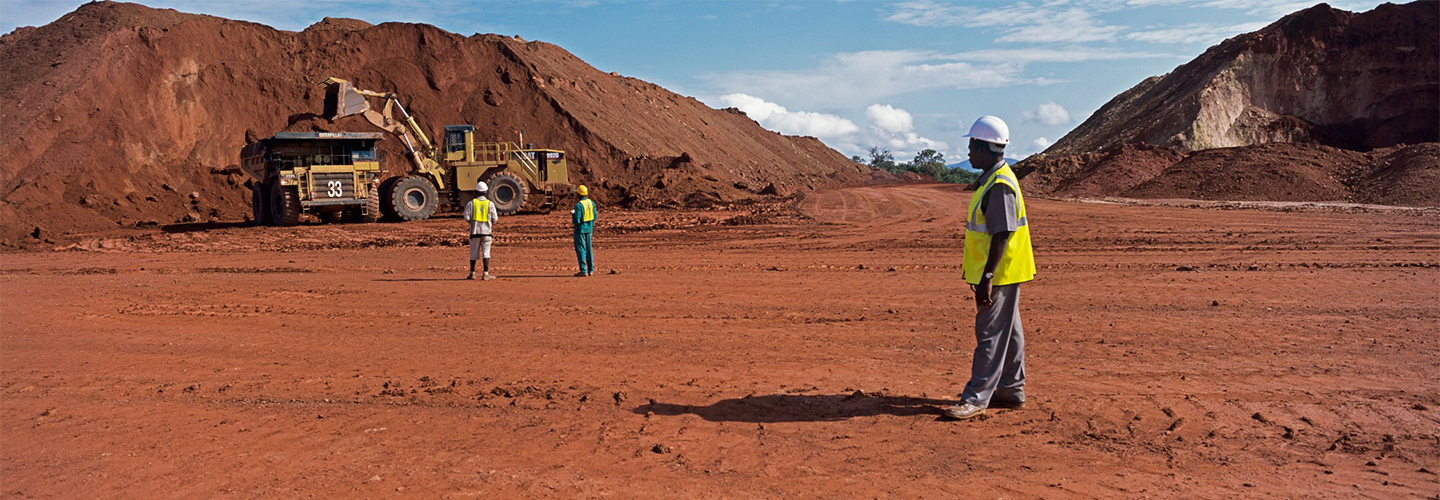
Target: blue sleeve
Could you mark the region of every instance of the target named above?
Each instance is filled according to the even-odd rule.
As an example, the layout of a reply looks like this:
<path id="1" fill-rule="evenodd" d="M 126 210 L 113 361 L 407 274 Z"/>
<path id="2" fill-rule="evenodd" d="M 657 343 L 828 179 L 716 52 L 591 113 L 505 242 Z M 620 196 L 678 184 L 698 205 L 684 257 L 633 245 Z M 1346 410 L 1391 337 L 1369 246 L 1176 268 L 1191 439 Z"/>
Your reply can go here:
<path id="1" fill-rule="evenodd" d="M 581 224 L 583 216 L 583 207 L 581 203 L 577 202 L 574 207 L 572 215 L 572 222 L 575 226 Z"/>

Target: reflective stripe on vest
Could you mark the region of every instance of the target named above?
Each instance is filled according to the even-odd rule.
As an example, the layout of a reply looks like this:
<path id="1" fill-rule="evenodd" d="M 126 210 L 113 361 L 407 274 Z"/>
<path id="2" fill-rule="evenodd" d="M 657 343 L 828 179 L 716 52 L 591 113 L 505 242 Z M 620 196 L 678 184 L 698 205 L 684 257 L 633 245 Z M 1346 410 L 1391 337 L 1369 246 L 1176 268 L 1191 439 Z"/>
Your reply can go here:
<path id="1" fill-rule="evenodd" d="M 472 220 L 478 222 L 488 222 L 488 218 L 491 202 L 487 200 L 478 199 L 474 200 L 473 207 Z"/>
<path id="2" fill-rule="evenodd" d="M 990 190 L 997 184 L 1002 184 L 1010 188 L 1015 194 L 1016 214 L 1018 227 L 1011 233 L 999 263 L 994 267 L 994 276 L 991 281 L 991 285 L 1007 285 L 1031 280 L 1036 274 L 1025 203 L 1013 170 L 1006 164 L 996 169 L 973 195 L 968 209 L 964 242 L 963 275 L 969 284 L 978 284 L 986 266 L 992 237 L 986 229 L 984 213 L 981 207 Z"/>
<path id="3" fill-rule="evenodd" d="M 582 222 L 592 222 L 595 218 L 595 210 L 593 201 L 586 199 L 582 199 L 580 203 L 582 207 Z"/>

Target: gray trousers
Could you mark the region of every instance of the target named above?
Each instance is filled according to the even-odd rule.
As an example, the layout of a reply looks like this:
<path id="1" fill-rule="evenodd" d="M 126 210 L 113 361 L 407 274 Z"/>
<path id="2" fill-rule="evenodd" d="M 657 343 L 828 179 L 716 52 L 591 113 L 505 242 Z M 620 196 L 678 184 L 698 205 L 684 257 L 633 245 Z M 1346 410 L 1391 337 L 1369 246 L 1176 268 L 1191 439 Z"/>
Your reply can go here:
<path id="1" fill-rule="evenodd" d="M 1024 402 L 1024 349 L 1023 330 L 1018 306 L 1019 296 L 1019 283 L 992 287 L 991 295 L 993 305 L 977 312 L 975 323 L 976 345 L 972 365 L 972 374 L 961 395 L 962 401 L 981 407 L 988 407 L 993 396 L 1011 402 Z"/>

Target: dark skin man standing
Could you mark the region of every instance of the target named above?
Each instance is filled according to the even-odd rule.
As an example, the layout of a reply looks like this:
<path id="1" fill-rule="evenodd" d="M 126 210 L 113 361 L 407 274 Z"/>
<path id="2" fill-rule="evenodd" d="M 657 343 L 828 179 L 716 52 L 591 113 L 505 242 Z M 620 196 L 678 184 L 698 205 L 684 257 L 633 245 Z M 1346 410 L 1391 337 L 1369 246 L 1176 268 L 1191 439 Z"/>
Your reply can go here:
<path id="1" fill-rule="evenodd" d="M 982 415 L 988 407 L 1015 408 L 1024 407 L 1024 351 L 1023 330 L 1019 313 L 1019 291 L 1021 283 L 1034 279 L 1035 269 L 1027 216 L 1017 177 L 1004 158 L 1004 148 L 1009 142 L 1008 126 L 996 116 L 985 116 L 976 121 L 969 132 L 969 157 L 972 167 L 984 169 L 979 185 L 969 204 L 964 242 L 963 277 L 972 288 L 977 309 L 975 331 L 977 343 L 972 362 L 972 375 L 961 395 L 961 403 L 944 409 L 944 415 L 953 419 L 969 419 Z"/>

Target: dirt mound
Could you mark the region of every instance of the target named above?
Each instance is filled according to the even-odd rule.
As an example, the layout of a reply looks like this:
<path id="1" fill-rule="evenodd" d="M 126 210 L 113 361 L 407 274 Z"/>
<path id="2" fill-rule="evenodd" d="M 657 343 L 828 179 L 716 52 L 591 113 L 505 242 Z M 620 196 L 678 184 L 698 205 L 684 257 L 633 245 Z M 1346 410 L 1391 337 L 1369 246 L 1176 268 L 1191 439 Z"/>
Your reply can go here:
<path id="1" fill-rule="evenodd" d="M 1276 142 L 1314 142 L 1349 149 L 1365 150 L 1399 144 L 1440 141 L 1440 51 L 1440 2 L 1425 0 L 1402 5 L 1385 4 L 1362 14 L 1347 12 L 1322 4 L 1284 17 L 1266 28 L 1226 40 L 1167 75 L 1150 78 L 1117 96 L 1045 152 L 1054 155 L 1094 152 L 1116 144 L 1139 142 L 1162 145 L 1188 151 Z"/>
<path id="2" fill-rule="evenodd" d="M 1142 144 L 1125 144 L 1107 148 L 1100 152 L 1054 157 L 1041 157 L 1021 163 L 1017 174 L 1022 176 L 1022 188 L 1027 192 L 1041 193 L 1062 196 L 1094 197 L 1122 192 L 1153 178 L 1185 157 L 1184 153 L 1172 148 Z"/>
<path id="3" fill-rule="evenodd" d="M 637 79 L 599 71 L 557 46 L 496 35 L 461 36 L 427 25 L 388 23 L 372 26 L 356 20 L 326 19 L 297 34 L 257 24 L 120 3 L 91 2 L 45 27 L 21 29 L 0 38 L 0 97 L 13 104 L 0 110 L 0 219 L 5 220 L 0 245 L 34 241 L 32 235 L 93 230 L 122 225 L 242 218 L 248 209 L 247 179 L 238 168 L 238 151 L 247 141 L 287 128 L 320 126 L 313 115 L 322 109 L 323 90 L 315 84 L 329 75 L 349 79 L 362 88 L 393 91 L 432 134 L 447 124 L 472 123 L 481 137 L 530 143 L 569 151 L 573 179 L 592 186 L 601 202 L 634 206 L 721 203 L 869 180 L 870 172 L 812 138 L 782 136 L 765 130 L 742 113 L 727 113 Z M 338 124 L 343 130 L 375 130 L 359 121 Z M 403 169 L 394 153 L 389 169 Z"/>
<path id="4" fill-rule="evenodd" d="M 1358 202 L 1375 204 L 1440 206 L 1440 143 L 1426 143 L 1397 149 L 1381 157 L 1372 164 L 1370 172 L 1354 183 L 1356 194 L 1353 199 Z"/>
<path id="5" fill-rule="evenodd" d="M 1067 197 L 1094 197 L 1115 196 L 1136 198 L 1268 201 L 1338 201 L 1377 204 L 1423 206 L 1440 206 L 1440 143 L 1425 143 L 1360 152 L 1316 144 L 1266 144 L 1241 148 L 1219 148 L 1187 153 L 1161 146 L 1127 145 L 1112 147 L 1097 153 L 1055 156 L 1042 155 L 1024 161 L 1017 172 L 1027 193 Z"/>
<path id="6" fill-rule="evenodd" d="M 1352 198 L 1346 180 L 1365 170 L 1369 162 L 1367 154 L 1318 145 L 1296 144 L 1273 144 L 1241 148 L 1219 148 L 1193 153 L 1155 177 L 1121 193 L 1125 196 L 1143 198 L 1179 198 L 1217 200 L 1315 201 L 1345 201 Z"/>

